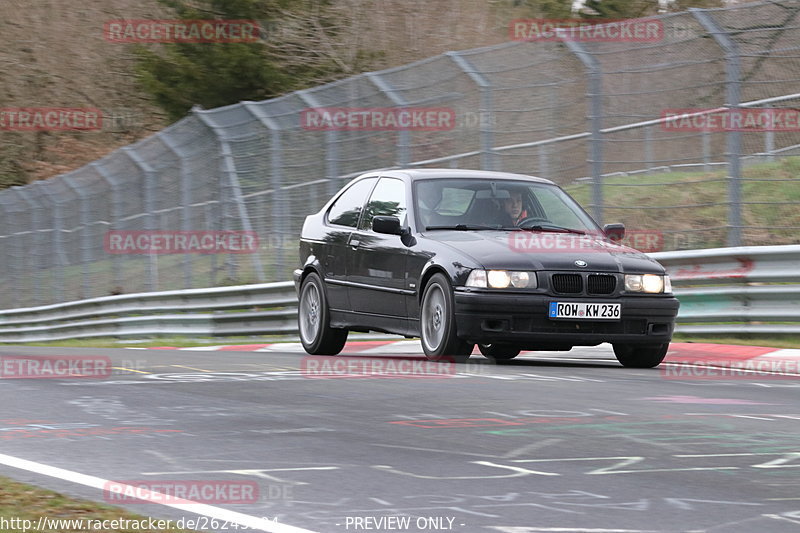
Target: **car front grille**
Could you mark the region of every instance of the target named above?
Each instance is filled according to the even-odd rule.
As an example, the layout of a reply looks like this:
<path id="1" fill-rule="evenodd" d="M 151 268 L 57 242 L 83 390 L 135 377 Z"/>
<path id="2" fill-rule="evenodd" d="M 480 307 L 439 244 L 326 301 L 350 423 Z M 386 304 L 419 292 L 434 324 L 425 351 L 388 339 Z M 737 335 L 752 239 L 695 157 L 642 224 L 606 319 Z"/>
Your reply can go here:
<path id="1" fill-rule="evenodd" d="M 581 274 L 553 274 L 552 278 L 552 288 L 554 292 L 565 294 L 580 294 L 583 290 L 583 282 Z"/>
<path id="2" fill-rule="evenodd" d="M 602 274 L 592 274 L 588 276 L 588 281 L 587 285 L 588 289 L 588 294 L 597 295 L 603 295 L 612 294 L 616 287 L 616 277 L 612 275 Z"/>

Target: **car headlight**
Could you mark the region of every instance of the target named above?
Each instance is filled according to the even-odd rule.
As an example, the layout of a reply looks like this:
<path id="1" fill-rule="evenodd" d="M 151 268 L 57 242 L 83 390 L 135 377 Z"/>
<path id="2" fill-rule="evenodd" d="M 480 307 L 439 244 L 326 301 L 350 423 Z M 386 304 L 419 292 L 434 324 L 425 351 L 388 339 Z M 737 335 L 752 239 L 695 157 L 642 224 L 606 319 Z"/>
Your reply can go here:
<path id="1" fill-rule="evenodd" d="M 489 270 L 475 269 L 469 275 L 465 285 L 468 287 L 487 288 L 537 288 L 537 280 L 535 272 L 498 270 Z"/>
<path id="2" fill-rule="evenodd" d="M 645 275 L 625 275 L 625 290 L 633 292 L 658 293 L 668 293 L 672 292 L 671 283 L 667 275 L 644 274 Z"/>

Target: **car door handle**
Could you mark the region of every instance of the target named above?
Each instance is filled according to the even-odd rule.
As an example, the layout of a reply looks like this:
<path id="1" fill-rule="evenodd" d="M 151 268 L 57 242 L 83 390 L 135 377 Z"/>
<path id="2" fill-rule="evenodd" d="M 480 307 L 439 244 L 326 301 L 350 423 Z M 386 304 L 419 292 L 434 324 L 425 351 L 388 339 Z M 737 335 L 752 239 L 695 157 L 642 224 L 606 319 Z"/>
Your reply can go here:
<path id="1" fill-rule="evenodd" d="M 353 249 L 357 249 L 359 247 L 360 243 L 360 241 L 358 240 L 351 240 L 349 244 Z"/>

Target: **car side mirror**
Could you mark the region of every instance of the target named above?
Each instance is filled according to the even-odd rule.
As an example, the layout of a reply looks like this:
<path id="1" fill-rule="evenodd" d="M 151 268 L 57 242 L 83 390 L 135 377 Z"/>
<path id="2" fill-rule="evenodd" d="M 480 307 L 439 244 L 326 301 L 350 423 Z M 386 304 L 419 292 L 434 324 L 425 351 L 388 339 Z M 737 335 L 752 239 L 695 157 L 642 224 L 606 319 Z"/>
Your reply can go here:
<path id="1" fill-rule="evenodd" d="M 603 228 L 603 233 L 611 240 L 616 242 L 620 241 L 624 238 L 625 234 L 625 225 L 622 223 L 614 223 L 610 224 L 606 224 Z"/>
<path id="2" fill-rule="evenodd" d="M 405 233 L 401 227 L 399 218 L 394 216 L 375 216 L 372 221 L 372 230 L 377 233 L 396 235 L 401 235 Z"/>

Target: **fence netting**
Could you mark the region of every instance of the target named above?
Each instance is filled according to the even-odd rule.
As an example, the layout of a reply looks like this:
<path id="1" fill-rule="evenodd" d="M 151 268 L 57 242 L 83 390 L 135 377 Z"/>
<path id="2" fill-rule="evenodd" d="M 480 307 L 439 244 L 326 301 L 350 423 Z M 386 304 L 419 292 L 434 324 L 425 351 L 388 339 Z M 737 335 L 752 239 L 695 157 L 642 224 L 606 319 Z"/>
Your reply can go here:
<path id="1" fill-rule="evenodd" d="M 663 117 L 676 110 L 743 110 L 792 111 L 800 99 L 800 1 L 788 0 L 656 16 L 659 38 L 646 41 L 547 40 L 515 41 L 492 47 L 448 53 L 398 68 L 364 74 L 263 102 L 246 102 L 211 110 L 194 109 L 189 116 L 152 136 L 79 169 L 48 180 L 0 191 L 0 308 L 26 307 L 115 294 L 288 280 L 299 262 L 297 240 L 303 221 L 354 175 L 367 170 L 412 167 L 473 168 L 516 172 L 549 178 L 568 190 L 602 223 L 625 222 L 630 234 L 659 232 L 661 250 L 747 245 L 797 243 L 800 226 L 800 127 L 732 129 L 670 125 Z M 108 236 L 135 235 L 147 232 L 210 233 L 238 232 L 255 236 L 258 244 L 247 253 L 159 253 L 112 249 Z M 453 124 L 434 129 L 318 128 L 308 123 L 307 112 L 317 109 L 435 109 L 452 113 Z"/>

